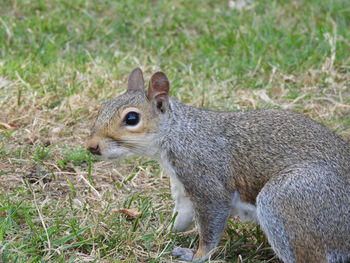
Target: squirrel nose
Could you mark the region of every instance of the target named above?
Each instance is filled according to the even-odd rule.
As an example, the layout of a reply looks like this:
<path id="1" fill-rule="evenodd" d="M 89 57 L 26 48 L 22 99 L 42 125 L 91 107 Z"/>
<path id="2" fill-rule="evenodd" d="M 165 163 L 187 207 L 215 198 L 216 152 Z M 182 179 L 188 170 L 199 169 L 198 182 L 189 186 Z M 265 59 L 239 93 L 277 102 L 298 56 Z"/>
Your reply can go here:
<path id="1" fill-rule="evenodd" d="M 88 147 L 88 149 L 92 154 L 97 155 L 101 155 L 100 148 L 98 144 L 94 147 L 90 147 L 92 146 Z"/>

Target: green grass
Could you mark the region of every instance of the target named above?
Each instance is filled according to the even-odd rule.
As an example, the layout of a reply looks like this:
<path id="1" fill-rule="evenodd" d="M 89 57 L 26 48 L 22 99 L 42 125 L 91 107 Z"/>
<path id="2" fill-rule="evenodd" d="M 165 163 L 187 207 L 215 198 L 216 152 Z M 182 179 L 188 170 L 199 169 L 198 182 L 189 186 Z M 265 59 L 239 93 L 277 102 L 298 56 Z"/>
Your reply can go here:
<path id="1" fill-rule="evenodd" d="M 197 0 L 150 1 L 64 0 L 2 0 L 0 8 L 0 121 L 13 127 L 0 126 L 0 262 L 171 262 L 169 253 L 173 244 L 196 248 L 198 236 L 194 233 L 183 235 L 169 234 L 166 229 L 172 222 L 171 214 L 172 206 L 167 179 L 155 161 L 138 158 L 132 158 L 115 163 L 97 162 L 83 149 L 83 143 L 100 103 L 124 91 L 128 74 L 135 66 L 141 66 L 148 78 L 155 70 L 162 69 L 168 75 L 171 82 L 171 94 L 180 100 L 191 105 L 227 110 L 279 107 L 299 111 L 321 122 L 349 140 L 350 136 L 350 4 L 348 0 L 221 1 Z M 274 257 L 260 228 L 233 220 L 229 224 L 213 262 L 279 262 Z M 143 213 L 138 219 L 131 219 L 118 212 L 120 208 L 136 208 Z M 238 2 L 248 4 L 241 9 L 233 6 Z"/>

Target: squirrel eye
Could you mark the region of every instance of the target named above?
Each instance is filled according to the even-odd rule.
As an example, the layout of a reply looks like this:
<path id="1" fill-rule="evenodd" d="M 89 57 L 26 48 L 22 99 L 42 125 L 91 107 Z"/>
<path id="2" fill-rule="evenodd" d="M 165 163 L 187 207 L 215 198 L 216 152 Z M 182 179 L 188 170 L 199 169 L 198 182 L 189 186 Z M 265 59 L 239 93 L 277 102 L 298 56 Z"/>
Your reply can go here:
<path id="1" fill-rule="evenodd" d="M 125 116 L 124 121 L 126 124 L 127 125 L 134 126 L 138 124 L 140 120 L 140 114 L 136 112 L 130 112 Z"/>

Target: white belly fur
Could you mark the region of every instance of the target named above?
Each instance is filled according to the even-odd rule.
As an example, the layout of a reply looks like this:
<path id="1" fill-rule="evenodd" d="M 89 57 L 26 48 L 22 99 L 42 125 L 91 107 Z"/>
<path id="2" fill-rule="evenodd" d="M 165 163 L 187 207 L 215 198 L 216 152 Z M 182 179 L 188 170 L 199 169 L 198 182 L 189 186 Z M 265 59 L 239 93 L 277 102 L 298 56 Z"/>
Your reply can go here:
<path id="1" fill-rule="evenodd" d="M 175 204 L 173 215 L 177 214 L 173 227 L 173 231 L 181 232 L 185 231 L 193 223 L 194 217 L 194 211 L 192 202 L 186 193 L 183 185 L 178 178 L 173 168 L 165 158 L 162 158 L 161 163 L 162 168 L 167 172 L 170 178 L 171 194 Z"/>
<path id="2" fill-rule="evenodd" d="M 233 216 L 238 215 L 242 221 L 246 222 L 247 221 L 252 221 L 257 222 L 256 210 L 256 206 L 253 205 L 249 203 L 245 202 L 241 200 L 240 195 L 238 191 L 235 191 L 232 196 L 231 207 L 231 215 Z"/>

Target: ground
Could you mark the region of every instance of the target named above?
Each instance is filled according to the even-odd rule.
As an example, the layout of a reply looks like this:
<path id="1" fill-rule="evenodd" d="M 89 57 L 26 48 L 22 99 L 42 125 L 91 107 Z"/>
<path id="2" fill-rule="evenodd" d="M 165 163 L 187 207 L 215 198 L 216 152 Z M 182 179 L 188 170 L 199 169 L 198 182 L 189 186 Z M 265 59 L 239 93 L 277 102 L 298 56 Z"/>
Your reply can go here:
<path id="1" fill-rule="evenodd" d="M 168 233 L 167 228 L 172 223 L 171 212 L 173 205 L 170 195 L 168 178 L 154 161 L 139 157 L 130 158 L 113 163 L 97 161 L 85 151 L 84 142 L 101 102 L 123 92 L 126 88 L 127 76 L 134 67 L 141 66 L 147 80 L 154 71 L 161 69 L 168 75 L 171 83 L 171 95 L 186 104 L 218 110 L 242 110 L 264 108 L 282 108 L 300 112 L 322 123 L 350 141 L 350 3 L 346 0 L 287 0 L 283 1 L 243 0 L 218 1 L 202 0 L 144 1 L 70 0 L 2 0 L 0 7 L 0 245 L 0 262 L 173 262 L 170 253 L 173 244 L 196 248 L 198 237 L 195 232 L 178 235 Z M 234 220 L 230 222 L 212 262 L 277 262 L 260 228 Z M 119 210 L 135 208 L 142 214 L 134 219 Z"/>

